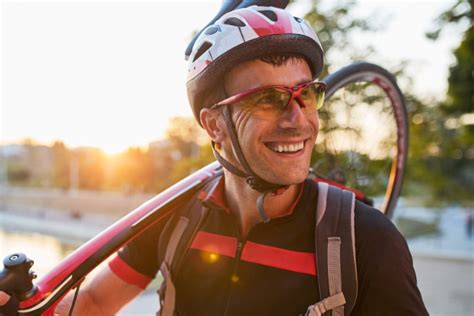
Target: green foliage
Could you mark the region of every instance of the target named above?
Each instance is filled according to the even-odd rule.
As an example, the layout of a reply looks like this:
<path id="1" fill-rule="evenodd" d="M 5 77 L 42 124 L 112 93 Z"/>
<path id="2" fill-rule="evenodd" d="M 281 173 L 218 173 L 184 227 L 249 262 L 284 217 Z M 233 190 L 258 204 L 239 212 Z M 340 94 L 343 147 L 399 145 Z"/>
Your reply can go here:
<path id="1" fill-rule="evenodd" d="M 434 40 L 442 35 L 443 30 L 453 24 L 467 25 L 463 40 L 454 52 L 456 63 L 450 68 L 448 96 L 443 102 L 432 100 L 421 100 L 409 91 L 405 91 L 410 119 L 410 144 L 407 171 L 405 179 L 404 193 L 413 196 L 425 196 L 426 201 L 437 205 L 441 202 L 459 201 L 472 204 L 474 169 L 474 132 L 472 123 L 466 124 L 473 107 L 474 32 L 472 24 L 473 18 L 471 1 L 460 0 L 436 19 L 437 28 L 427 35 Z M 164 140 L 146 149 L 132 148 L 119 155 L 107 158 L 100 150 L 71 150 L 58 141 L 51 149 L 54 163 L 51 174 L 46 178 L 47 167 L 39 168 L 40 154 L 43 150 L 29 141 L 23 145 L 28 149 L 24 160 L 12 160 L 7 162 L 9 182 L 20 185 L 48 184 L 61 188 L 68 188 L 74 185 L 73 180 L 76 174 L 79 188 L 94 189 L 159 192 L 213 160 L 212 152 L 200 128 L 193 118 L 172 117 Z M 354 41 L 360 33 L 380 30 L 381 26 L 372 20 L 353 16 L 356 3 L 352 1 L 325 1 L 315 0 L 305 17 L 319 34 L 322 45 L 326 52 L 326 64 L 321 77 L 325 76 L 338 53 L 343 52 L 353 59 L 363 59 L 373 53 L 370 48 L 359 51 L 355 48 Z M 387 179 L 383 178 L 378 179 L 376 171 L 388 164 L 385 158 L 369 159 L 368 154 L 363 152 L 356 156 L 343 151 L 331 152 L 324 136 L 341 127 L 325 124 L 334 113 L 321 114 L 321 133 L 319 143 L 312 158 L 312 166 L 317 164 L 321 172 L 327 174 L 334 170 L 337 164 L 352 165 L 363 177 L 345 179 L 349 185 L 357 183 L 363 191 L 376 196 Z M 403 72 L 407 62 L 401 61 L 398 69 L 391 69 L 399 80 L 414 81 Z M 364 186 L 364 177 L 371 177 L 370 186 Z M 356 127 L 350 132 L 355 135 L 360 134 Z M 43 173 L 34 173 L 35 169 L 45 169 Z"/>
<path id="2" fill-rule="evenodd" d="M 437 39 L 446 27 L 468 25 L 459 47 L 454 50 L 455 64 L 450 67 L 448 81 L 448 94 L 446 99 L 435 108 L 430 110 L 431 117 L 423 124 L 414 124 L 419 126 L 421 136 L 427 136 L 426 129 L 430 130 L 432 136 L 428 145 L 430 156 L 422 158 L 425 168 L 429 170 L 429 177 L 433 180 L 431 184 L 434 198 L 449 201 L 459 201 L 472 207 L 473 202 L 472 195 L 474 191 L 474 125 L 472 117 L 474 106 L 474 42 L 473 9 L 472 2 L 465 0 L 458 0 L 454 5 L 439 16 L 436 21 L 438 25 L 437 29 L 427 34 L 428 38 Z M 414 117 L 414 121 L 420 121 L 418 117 Z M 414 141 L 419 140 L 415 134 Z M 414 126 L 415 133 L 418 130 Z"/>
<path id="3" fill-rule="evenodd" d="M 438 39 L 441 33 L 446 26 L 450 24 L 457 24 L 461 22 L 467 21 L 467 23 L 472 23 L 474 14 L 473 15 L 473 10 L 472 1 L 466 0 L 458 0 L 453 6 L 439 15 L 436 20 L 437 27 L 433 30 L 427 33 L 426 36 L 430 39 L 434 40 Z"/>
<path id="4" fill-rule="evenodd" d="M 326 55 L 324 69 L 320 77 L 322 78 L 328 74 L 328 69 L 330 66 L 329 60 L 332 52 L 337 52 L 343 50 L 352 52 L 352 58 L 361 59 L 372 51 L 370 48 L 363 52 L 352 49 L 352 35 L 356 32 L 374 31 L 379 27 L 374 25 L 374 22 L 370 22 L 366 19 L 354 17 L 351 13 L 356 5 L 356 1 L 338 1 L 332 2 L 315 0 L 311 2 L 311 8 L 304 17 L 312 26 L 318 35 Z M 332 4 L 327 10 L 321 10 L 323 2 Z"/>
<path id="5" fill-rule="evenodd" d="M 174 182 L 178 181 L 189 175 L 193 172 L 210 163 L 215 160 L 211 149 L 210 145 L 206 144 L 199 147 L 199 154 L 194 157 L 187 157 L 180 160 L 175 163 L 171 176 L 171 181 Z"/>
<path id="6" fill-rule="evenodd" d="M 447 114 L 459 116 L 465 113 L 473 112 L 474 106 L 474 34 L 474 26 L 471 26 L 466 32 L 463 40 L 458 48 L 453 52 L 456 59 L 456 64 L 451 67 L 448 82 L 449 83 L 448 94 L 449 98 L 443 109 Z"/>
<path id="7" fill-rule="evenodd" d="M 185 158 L 197 155 L 198 149 L 197 143 L 205 137 L 202 130 L 196 122 L 194 118 L 190 117 L 174 117 L 169 120 L 168 127 L 165 133 L 166 137 L 170 142 L 173 149 L 178 151 L 183 158 Z"/>

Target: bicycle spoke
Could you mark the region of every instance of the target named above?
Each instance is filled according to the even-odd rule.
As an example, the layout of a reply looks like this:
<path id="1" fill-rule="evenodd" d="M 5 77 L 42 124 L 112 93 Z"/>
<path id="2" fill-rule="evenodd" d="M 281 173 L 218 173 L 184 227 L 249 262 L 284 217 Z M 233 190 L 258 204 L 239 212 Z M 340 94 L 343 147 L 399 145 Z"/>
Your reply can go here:
<path id="1" fill-rule="evenodd" d="M 338 182 L 346 186 L 363 192 L 374 198 L 380 198 L 385 206 L 381 205 L 383 213 L 390 213 L 394 206 L 400 190 L 403 169 L 396 164 L 399 159 L 403 163 L 399 165 L 404 167 L 406 155 L 406 140 L 407 131 L 398 134 L 398 128 L 406 129 L 406 109 L 397 109 L 397 107 L 404 107 L 403 98 L 390 74 L 379 67 L 370 64 L 362 63 L 347 67 L 328 78 L 328 97 L 324 106 L 320 111 L 320 134 L 315 147 L 312 167 L 317 174 L 329 180 Z M 398 99 L 394 100 L 387 92 L 387 86 L 394 87 Z M 394 165 L 397 177 L 391 175 Z"/>

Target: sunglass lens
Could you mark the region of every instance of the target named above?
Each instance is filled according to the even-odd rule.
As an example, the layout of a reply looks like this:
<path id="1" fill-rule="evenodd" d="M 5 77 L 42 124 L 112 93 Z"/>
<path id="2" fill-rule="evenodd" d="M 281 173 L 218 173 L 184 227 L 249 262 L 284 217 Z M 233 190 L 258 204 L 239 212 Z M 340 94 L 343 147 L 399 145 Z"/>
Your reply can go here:
<path id="1" fill-rule="evenodd" d="M 275 110 L 284 110 L 287 104 L 290 97 L 291 96 L 289 92 L 283 89 L 273 88 L 269 88 L 257 92 L 247 99 L 247 102 L 249 102 L 255 106 L 262 109 Z"/>
<path id="2" fill-rule="evenodd" d="M 301 98 L 305 104 L 306 107 L 308 107 L 308 110 L 316 110 L 320 109 L 323 105 L 324 101 L 324 86 L 319 83 L 312 83 L 314 84 L 309 85 L 302 90 L 301 93 Z"/>

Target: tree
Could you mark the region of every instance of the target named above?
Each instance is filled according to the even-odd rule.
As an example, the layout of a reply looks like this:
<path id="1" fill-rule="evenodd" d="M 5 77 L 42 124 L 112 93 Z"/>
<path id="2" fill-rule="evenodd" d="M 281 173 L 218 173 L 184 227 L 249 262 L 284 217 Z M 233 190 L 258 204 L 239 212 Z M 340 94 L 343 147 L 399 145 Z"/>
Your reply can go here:
<path id="1" fill-rule="evenodd" d="M 316 0 L 311 2 L 311 8 L 305 16 L 305 20 L 309 22 L 318 35 L 326 55 L 324 68 L 320 77 L 322 78 L 328 74 L 328 69 L 331 65 L 329 61 L 331 57 L 332 52 L 343 51 L 351 51 L 352 58 L 360 59 L 371 52 L 373 48 L 369 48 L 363 52 L 353 49 L 353 43 L 350 39 L 353 33 L 359 31 L 375 31 L 378 27 L 373 23 L 369 23 L 369 20 L 361 18 L 355 18 L 350 14 L 357 3 L 353 1 L 339 1 L 332 3 L 330 8 L 324 11 L 320 10 L 322 1 Z"/>
<path id="2" fill-rule="evenodd" d="M 467 0 L 458 0 L 454 5 L 442 13 L 436 18 L 437 28 L 425 35 L 429 38 L 436 41 L 441 35 L 443 30 L 449 27 L 467 25 L 463 39 L 458 48 L 454 49 L 454 54 L 456 61 L 454 65 L 450 67 L 448 82 L 448 95 L 449 97 L 443 105 L 443 109 L 447 114 L 459 116 L 466 113 L 472 112 L 474 107 L 474 76 L 473 72 L 474 68 L 474 8 L 471 2 Z"/>
<path id="3" fill-rule="evenodd" d="M 204 133 L 197 123 L 193 117 L 181 117 L 174 117 L 169 120 L 168 128 L 165 133 L 166 137 L 170 142 L 172 149 L 178 151 L 182 158 L 193 157 L 191 156 L 197 157 L 199 153 L 199 147 L 198 143 L 202 141 L 204 137 Z"/>
<path id="4" fill-rule="evenodd" d="M 204 132 L 196 122 L 194 117 L 175 117 L 170 120 L 169 126 L 166 132 L 166 136 L 170 143 L 170 149 L 175 150 L 178 154 L 178 156 L 170 174 L 170 178 L 173 183 L 181 179 L 212 161 L 215 159 L 208 144 L 207 137 Z"/>
<path id="5" fill-rule="evenodd" d="M 65 189 L 70 187 L 70 161 L 71 157 L 69 149 L 66 147 L 62 141 L 57 141 L 53 144 L 52 148 L 54 160 L 53 186 Z"/>
<path id="6" fill-rule="evenodd" d="M 102 150 L 96 148 L 88 147 L 76 148 L 72 154 L 72 159 L 76 159 L 77 163 L 79 187 L 80 189 L 95 190 L 102 190 L 103 188 L 105 176 L 104 170 L 105 162 L 105 156 Z"/>
<path id="7" fill-rule="evenodd" d="M 448 27 L 467 25 L 463 38 L 459 46 L 454 51 L 455 62 L 449 70 L 447 98 L 440 106 L 442 125 L 440 129 L 442 141 L 440 145 L 440 169 L 446 174 L 445 189 L 440 192 L 444 196 L 448 195 L 449 198 L 459 200 L 470 200 L 474 187 L 474 151 L 472 147 L 474 140 L 474 123 L 472 118 L 474 106 L 474 28 L 473 24 L 474 16 L 474 8 L 471 1 L 465 0 L 458 0 L 453 6 L 444 12 L 436 19 L 437 27 L 434 31 L 428 33 L 427 37 L 434 40 L 440 37 L 444 29 Z"/>

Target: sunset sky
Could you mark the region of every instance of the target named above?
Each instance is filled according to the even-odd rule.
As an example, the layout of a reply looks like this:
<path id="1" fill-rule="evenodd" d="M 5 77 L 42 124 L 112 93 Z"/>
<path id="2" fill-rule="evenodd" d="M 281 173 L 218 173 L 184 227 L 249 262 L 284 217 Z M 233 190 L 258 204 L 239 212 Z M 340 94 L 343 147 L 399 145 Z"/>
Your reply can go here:
<path id="1" fill-rule="evenodd" d="M 3 0 L 1 7 L 1 50 L 2 58 L 0 143 L 17 142 L 29 137 L 43 143 L 60 139 L 70 146 L 98 146 L 111 153 L 122 150 L 129 146 L 145 146 L 151 141 L 161 138 L 171 116 L 190 116 L 185 90 L 186 63 L 183 57 L 191 32 L 204 26 L 218 10 L 221 1 L 105 1 L 29 1 Z M 380 54 L 367 61 L 380 63 L 389 68 L 403 60 L 412 61 L 407 71 L 415 77 L 414 89 L 419 95 L 441 98 L 445 92 L 448 67 L 454 61 L 451 52 L 461 41 L 460 28 L 448 28 L 439 41 L 433 42 L 424 39 L 425 32 L 432 29 L 434 18 L 454 1 L 360 1 L 359 7 L 354 14 L 387 22 L 385 30 L 356 39 L 361 49 L 366 45 L 374 45 Z M 305 12 L 305 1 L 299 1 L 291 10 L 297 16 Z"/>

